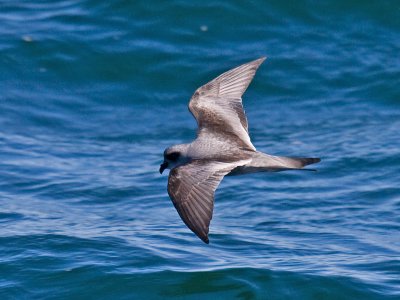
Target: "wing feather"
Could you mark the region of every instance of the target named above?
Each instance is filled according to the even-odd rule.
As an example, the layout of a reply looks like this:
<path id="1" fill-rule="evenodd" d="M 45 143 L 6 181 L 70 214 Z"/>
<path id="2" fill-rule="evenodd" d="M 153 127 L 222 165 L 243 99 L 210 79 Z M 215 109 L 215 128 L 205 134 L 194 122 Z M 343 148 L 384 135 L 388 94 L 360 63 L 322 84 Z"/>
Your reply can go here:
<path id="1" fill-rule="evenodd" d="M 237 166 L 243 165 L 249 161 L 247 160 L 232 163 L 198 160 L 194 161 L 171 170 L 168 181 L 168 193 L 175 207 L 184 223 L 201 239 L 206 243 L 209 243 L 208 235 L 210 222 L 212 217 L 214 202 L 214 193 L 224 176 Z"/>
<path id="2" fill-rule="evenodd" d="M 224 135 L 228 138 L 231 143 L 238 147 L 255 151 L 255 147 L 251 143 L 248 133 L 248 122 L 243 107 L 241 97 L 251 82 L 258 68 L 265 58 L 261 58 L 242 65 L 222 74 L 213 80 L 196 90 L 189 103 L 189 109 L 197 121 L 198 125 L 198 136 L 200 137 L 205 134 Z"/>

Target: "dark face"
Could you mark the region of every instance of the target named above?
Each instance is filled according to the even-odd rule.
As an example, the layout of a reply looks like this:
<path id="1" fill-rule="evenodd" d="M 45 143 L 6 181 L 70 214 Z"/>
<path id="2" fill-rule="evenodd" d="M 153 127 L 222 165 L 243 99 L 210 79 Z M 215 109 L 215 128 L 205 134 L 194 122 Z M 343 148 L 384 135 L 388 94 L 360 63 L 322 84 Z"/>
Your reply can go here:
<path id="1" fill-rule="evenodd" d="M 165 153 L 164 154 L 164 161 L 160 166 L 160 168 L 159 171 L 161 175 L 165 169 L 169 167 L 170 163 L 172 165 L 177 162 L 180 156 L 180 153 L 178 152 L 169 152 Z"/>

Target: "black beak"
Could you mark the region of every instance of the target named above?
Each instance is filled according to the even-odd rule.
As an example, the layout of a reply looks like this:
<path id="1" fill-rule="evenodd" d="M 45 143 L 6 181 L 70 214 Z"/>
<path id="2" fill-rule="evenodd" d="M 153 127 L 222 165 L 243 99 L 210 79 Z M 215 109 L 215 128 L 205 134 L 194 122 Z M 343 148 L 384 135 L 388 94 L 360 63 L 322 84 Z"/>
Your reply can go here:
<path id="1" fill-rule="evenodd" d="M 162 174 L 164 170 L 168 167 L 168 162 L 166 162 L 164 161 L 160 166 L 159 172 L 161 173 L 159 174 Z"/>

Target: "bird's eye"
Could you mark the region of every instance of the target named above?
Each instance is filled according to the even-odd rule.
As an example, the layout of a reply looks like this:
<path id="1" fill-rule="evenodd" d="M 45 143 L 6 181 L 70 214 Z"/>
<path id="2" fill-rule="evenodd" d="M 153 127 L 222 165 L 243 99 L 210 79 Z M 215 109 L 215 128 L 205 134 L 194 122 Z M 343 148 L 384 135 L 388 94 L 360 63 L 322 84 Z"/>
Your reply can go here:
<path id="1" fill-rule="evenodd" d="M 175 161 L 179 158 L 180 154 L 179 152 L 173 152 L 168 154 L 167 153 L 166 158 L 171 161 Z"/>

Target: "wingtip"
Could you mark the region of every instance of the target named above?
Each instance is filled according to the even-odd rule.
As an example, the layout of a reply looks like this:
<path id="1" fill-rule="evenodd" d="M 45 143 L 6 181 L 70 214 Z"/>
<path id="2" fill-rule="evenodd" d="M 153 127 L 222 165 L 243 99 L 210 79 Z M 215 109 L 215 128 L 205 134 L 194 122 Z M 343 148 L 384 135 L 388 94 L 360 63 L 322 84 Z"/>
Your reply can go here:
<path id="1" fill-rule="evenodd" d="M 265 61 L 268 57 L 267 56 L 263 56 L 258 59 L 259 60 L 262 62 Z"/>
<path id="2" fill-rule="evenodd" d="M 206 236 L 199 236 L 202 241 L 207 244 L 209 244 L 209 240 L 208 235 Z"/>
<path id="3" fill-rule="evenodd" d="M 257 67 L 261 65 L 267 58 L 268 57 L 264 56 L 262 57 L 261 57 L 257 59 L 250 62 L 250 64 L 258 65 L 257 66 Z"/>

